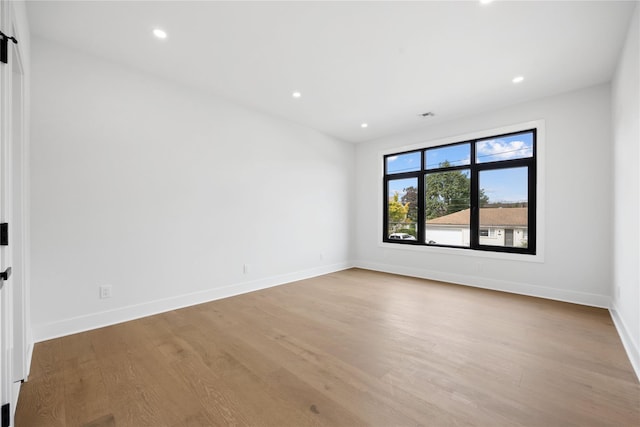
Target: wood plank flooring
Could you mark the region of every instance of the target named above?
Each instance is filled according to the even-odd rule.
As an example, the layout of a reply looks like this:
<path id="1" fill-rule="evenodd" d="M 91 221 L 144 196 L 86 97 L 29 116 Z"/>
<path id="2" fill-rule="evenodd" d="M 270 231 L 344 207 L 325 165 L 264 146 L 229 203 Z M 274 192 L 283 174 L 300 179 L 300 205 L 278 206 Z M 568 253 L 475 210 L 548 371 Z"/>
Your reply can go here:
<path id="1" fill-rule="evenodd" d="M 345 271 L 36 344 L 29 381 L 23 385 L 16 414 L 16 427 L 45 426 L 119 427 L 134 426 L 481 426 L 640 426 L 640 388 L 607 310 L 355 269 Z"/>

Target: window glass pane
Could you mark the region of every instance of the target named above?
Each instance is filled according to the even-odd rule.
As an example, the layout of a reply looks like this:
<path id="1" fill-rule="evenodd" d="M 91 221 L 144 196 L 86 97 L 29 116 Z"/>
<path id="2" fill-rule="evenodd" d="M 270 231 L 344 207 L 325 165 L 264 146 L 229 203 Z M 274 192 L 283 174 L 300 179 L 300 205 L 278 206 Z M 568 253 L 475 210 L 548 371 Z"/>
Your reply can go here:
<path id="1" fill-rule="evenodd" d="M 476 162 L 480 163 L 525 158 L 533 157 L 533 132 L 527 132 L 508 136 L 476 141 Z"/>
<path id="2" fill-rule="evenodd" d="M 415 241 L 417 237 L 417 192 L 418 182 L 417 178 L 410 178 L 406 179 L 390 180 L 388 183 L 388 194 L 389 198 L 388 205 L 388 227 L 389 239 L 400 241 Z"/>
<path id="3" fill-rule="evenodd" d="M 515 247 L 528 248 L 528 167 L 521 167 L 483 171 L 479 172 L 480 198 L 480 230 L 479 241 L 481 245 Z M 488 235 L 483 235 L 482 229 L 488 229 Z"/>
<path id="4" fill-rule="evenodd" d="M 426 226 L 425 241 L 429 244 L 437 244 L 468 247 L 470 243 L 470 169 L 465 169 L 457 171 L 441 172 L 427 174 L 425 178 L 425 204 Z"/>
<path id="5" fill-rule="evenodd" d="M 434 169 L 442 167 L 466 165 L 470 164 L 470 144 L 467 143 L 436 148 L 426 150 L 425 155 L 425 170 Z"/>
<path id="6" fill-rule="evenodd" d="M 419 151 L 414 152 L 386 157 L 386 174 L 392 174 L 417 171 L 421 170 L 421 152 Z"/>

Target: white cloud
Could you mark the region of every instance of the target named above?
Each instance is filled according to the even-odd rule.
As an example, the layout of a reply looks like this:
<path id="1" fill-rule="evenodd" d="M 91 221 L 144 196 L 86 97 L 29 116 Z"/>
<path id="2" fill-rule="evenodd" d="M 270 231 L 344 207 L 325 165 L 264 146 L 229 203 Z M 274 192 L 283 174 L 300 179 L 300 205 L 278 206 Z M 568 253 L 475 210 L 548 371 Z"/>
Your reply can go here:
<path id="1" fill-rule="evenodd" d="M 478 142 L 476 148 L 478 157 L 480 161 L 487 161 L 506 160 L 516 158 L 532 157 L 532 147 L 527 145 L 524 141 L 515 140 L 511 141 L 506 141 L 498 139 L 486 140 Z"/>

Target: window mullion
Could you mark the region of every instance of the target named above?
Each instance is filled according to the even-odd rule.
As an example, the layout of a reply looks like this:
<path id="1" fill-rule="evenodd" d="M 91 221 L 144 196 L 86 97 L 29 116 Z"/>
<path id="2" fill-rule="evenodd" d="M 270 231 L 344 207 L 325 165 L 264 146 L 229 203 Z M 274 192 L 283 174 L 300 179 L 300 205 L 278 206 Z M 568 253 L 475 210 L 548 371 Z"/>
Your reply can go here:
<path id="1" fill-rule="evenodd" d="M 388 219 L 389 219 L 388 211 L 389 207 L 389 202 L 388 185 L 389 179 L 387 175 L 383 179 L 383 193 L 384 197 L 383 202 L 383 241 L 388 241 L 389 239 Z"/>
<path id="2" fill-rule="evenodd" d="M 470 213 L 471 211 L 470 222 L 470 248 L 477 249 L 479 245 L 479 174 L 476 162 L 476 146 L 475 142 L 471 142 L 471 160 L 470 164 L 471 172 Z"/>
<path id="3" fill-rule="evenodd" d="M 528 234 L 528 249 L 535 253 L 536 249 L 536 209 L 537 196 L 536 192 L 537 184 L 536 180 L 537 174 L 537 165 L 533 160 L 528 168 Z"/>
<path id="4" fill-rule="evenodd" d="M 418 194 L 417 201 L 418 205 L 417 226 L 417 236 L 418 242 L 423 243 L 426 241 L 425 236 L 425 225 L 426 221 L 425 214 L 425 181 L 426 173 L 422 172 L 418 179 Z"/>

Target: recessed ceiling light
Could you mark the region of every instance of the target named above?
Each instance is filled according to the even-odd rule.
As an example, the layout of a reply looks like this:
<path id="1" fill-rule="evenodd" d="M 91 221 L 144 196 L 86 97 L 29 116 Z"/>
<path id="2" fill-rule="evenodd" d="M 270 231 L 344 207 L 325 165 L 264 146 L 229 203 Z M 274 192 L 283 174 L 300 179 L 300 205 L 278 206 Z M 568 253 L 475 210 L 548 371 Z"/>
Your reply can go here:
<path id="1" fill-rule="evenodd" d="M 368 126 L 368 124 L 366 123 L 362 123 L 361 126 L 363 128 L 367 128 Z"/>
<path id="2" fill-rule="evenodd" d="M 160 39 L 165 39 L 167 38 L 167 34 L 164 30 L 157 28 L 153 30 L 153 32 L 154 36 Z"/>
<path id="3" fill-rule="evenodd" d="M 481 4 L 485 5 L 488 4 L 492 3 L 495 0 L 479 0 Z"/>
<path id="4" fill-rule="evenodd" d="M 522 76 L 517 76 L 513 78 L 512 82 L 515 83 L 521 83 L 524 79 L 524 77 Z"/>
<path id="5" fill-rule="evenodd" d="M 299 98 L 301 97 L 301 93 L 297 91 L 296 91 L 292 93 L 292 97 L 295 98 Z"/>

